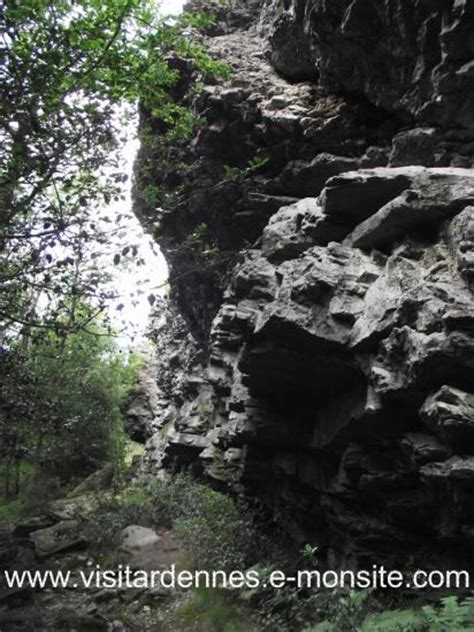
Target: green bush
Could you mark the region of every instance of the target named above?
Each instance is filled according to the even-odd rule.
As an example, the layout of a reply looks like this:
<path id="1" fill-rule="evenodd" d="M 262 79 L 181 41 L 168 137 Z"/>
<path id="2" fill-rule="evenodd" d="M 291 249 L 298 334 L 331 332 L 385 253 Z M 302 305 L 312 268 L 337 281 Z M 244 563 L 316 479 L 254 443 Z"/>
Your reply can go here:
<path id="1" fill-rule="evenodd" d="M 252 570 L 258 572 L 261 582 L 260 587 L 253 589 L 242 589 L 238 594 L 240 600 L 254 610 L 258 619 L 258 629 L 274 632 L 286 632 L 290 629 L 301 630 L 315 609 L 313 597 L 289 585 L 277 591 L 265 580 L 275 568 L 285 569 L 286 556 L 281 553 L 280 533 L 274 532 L 270 539 L 264 531 L 262 517 L 259 511 L 235 500 L 231 497 L 197 481 L 188 472 L 178 472 L 165 481 L 160 481 L 152 489 L 155 520 L 168 527 L 172 527 L 179 536 L 191 558 L 194 567 L 201 569 L 230 571 L 237 570 Z M 205 629 L 225 630 L 225 628 L 210 628 Z"/>
<path id="2" fill-rule="evenodd" d="M 94 470 L 108 461 L 115 463 L 118 471 L 122 465 L 124 449 L 124 435 L 120 410 L 120 403 L 133 382 L 139 362 L 136 356 L 123 357 L 114 346 L 112 339 L 97 326 L 91 324 L 89 330 L 72 333 L 65 337 L 49 331 L 25 347 L 11 348 L 7 358 L 0 358 L 5 369 L 0 387 L 0 409 L 7 411 L 0 422 L 0 444 L 4 446 L 0 457 L 4 466 L 3 480 L 11 480 L 16 469 L 21 460 L 32 464 L 35 475 L 56 476 L 64 482 Z"/>
<path id="3" fill-rule="evenodd" d="M 27 460 L 6 458 L 0 460 L 0 504 L 5 506 L 11 501 L 18 499 L 19 496 L 23 494 L 29 482 L 32 472 L 32 466 Z"/>
<path id="4" fill-rule="evenodd" d="M 300 588 L 293 584 L 288 584 L 277 590 L 271 586 L 270 577 L 275 570 L 281 570 L 285 569 L 288 575 L 293 575 L 294 571 L 280 560 L 271 562 L 263 560 L 255 565 L 250 570 L 257 571 L 260 579 L 260 586 L 256 588 L 247 588 L 242 591 L 241 598 L 246 602 L 251 603 L 259 618 L 259 629 L 263 632 L 286 632 L 290 630 L 301 630 L 308 626 L 309 622 L 319 621 L 322 617 L 320 613 L 325 612 L 326 596 L 317 591 Z"/>
<path id="5" fill-rule="evenodd" d="M 455 596 L 442 598 L 439 607 L 425 606 L 420 609 L 392 610 L 368 615 L 360 627 L 360 632 L 376 632 L 382 629 L 388 632 L 454 632 L 474 629 L 474 597 L 469 597 L 462 601 Z"/>
<path id="6" fill-rule="evenodd" d="M 85 521 L 84 531 L 88 540 L 97 551 L 104 550 L 109 550 L 119 542 L 120 532 L 126 527 L 133 524 L 145 526 L 151 526 L 153 522 L 153 509 L 150 497 L 146 489 L 128 488 L 118 495 L 111 492 L 98 494 L 96 498 L 96 504 L 95 508 L 82 517 Z"/>
<path id="7" fill-rule="evenodd" d="M 460 602 L 457 596 L 452 596 L 441 599 L 439 607 L 428 605 L 416 609 L 412 608 L 387 610 L 368 614 L 364 605 L 367 595 L 366 591 L 352 592 L 345 596 L 339 596 L 334 602 L 326 619 L 314 626 L 305 628 L 303 632 L 337 632 L 341 630 L 359 632 L 378 632 L 382 630 L 386 632 L 455 632 L 474 629 L 474 597 L 470 597 Z"/>
<path id="8" fill-rule="evenodd" d="M 64 339 L 53 334 L 36 343 L 30 352 L 27 365 L 31 378 L 31 394 L 41 405 L 35 407 L 36 427 L 32 430 L 36 437 L 36 458 L 48 465 L 62 475 L 96 466 L 107 460 L 121 460 L 123 436 L 120 411 L 120 404 L 131 378 L 132 367 L 122 359 L 109 338 L 102 336 L 99 329 L 91 333 L 81 332 L 71 334 Z"/>
<path id="9" fill-rule="evenodd" d="M 159 522 L 173 527 L 181 539 L 192 559 L 193 564 L 198 568 L 225 570 L 243 569 L 262 555 L 264 551 L 262 538 L 256 529 L 254 512 L 247 506 L 234 501 L 231 497 L 194 480 L 192 476 L 185 472 L 178 472 L 167 480 L 158 482 L 153 489 L 153 500 L 156 518 Z"/>
<path id="10" fill-rule="evenodd" d="M 17 498 L 17 499 L 11 501 L 5 502 L 0 502 L 0 522 L 13 522 L 19 518 L 24 514 L 25 510 L 24 504 L 21 499 Z"/>
<path id="11" fill-rule="evenodd" d="M 21 497 L 24 505 L 25 513 L 30 514 L 43 513 L 47 510 L 50 503 L 61 495 L 62 490 L 59 478 L 55 475 L 48 472 L 34 471 L 24 492 Z"/>

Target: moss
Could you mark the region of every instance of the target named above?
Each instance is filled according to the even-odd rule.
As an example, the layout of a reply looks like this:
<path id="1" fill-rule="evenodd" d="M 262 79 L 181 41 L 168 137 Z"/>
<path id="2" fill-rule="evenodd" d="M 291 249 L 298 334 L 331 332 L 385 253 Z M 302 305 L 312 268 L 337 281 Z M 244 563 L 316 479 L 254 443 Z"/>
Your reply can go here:
<path id="1" fill-rule="evenodd" d="M 134 458 L 134 457 L 143 455 L 145 449 L 143 444 L 139 443 L 127 438 L 124 443 L 124 461 L 125 467 L 130 467 Z"/>

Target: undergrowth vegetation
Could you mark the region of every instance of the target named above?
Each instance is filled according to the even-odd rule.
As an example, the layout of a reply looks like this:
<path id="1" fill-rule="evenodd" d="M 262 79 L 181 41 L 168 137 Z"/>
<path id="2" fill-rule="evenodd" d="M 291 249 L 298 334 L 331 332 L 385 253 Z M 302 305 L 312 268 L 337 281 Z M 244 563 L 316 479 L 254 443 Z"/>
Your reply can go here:
<path id="1" fill-rule="evenodd" d="M 117 478 L 124 469 L 125 441 L 120 404 L 134 381 L 141 359 L 137 354 L 122 354 L 114 345 L 111 338 L 103 334 L 99 326 L 91 325 L 88 332 L 79 331 L 64 337 L 50 332 L 24 346 L 12 347 L 1 358 L 1 365 L 4 370 L 0 391 L 0 408 L 3 412 L 0 422 L 0 515 L 14 515 L 20 511 L 44 509 L 47 503 L 75 484 L 79 478 L 109 463 L 113 466 Z"/>
<path id="2" fill-rule="evenodd" d="M 192 597 L 174 614 L 174 622 L 179 630 L 192 630 L 196 632 L 208 632 L 212 631 L 231 632 L 249 632 L 250 621 L 248 613 L 236 604 L 229 600 L 229 596 L 216 589 L 198 588 L 193 592 Z"/>
<path id="3" fill-rule="evenodd" d="M 306 546 L 301 552 L 291 551 L 272 525 L 268 525 L 261 510 L 213 489 L 195 479 L 187 472 L 176 472 L 167 479 L 145 486 L 126 488 L 119 493 L 102 496 L 89 518 L 90 534 L 99 547 L 110 548 L 110 542 L 117 542 L 121 530 L 132 523 L 170 529 L 180 538 L 186 553 L 186 569 L 197 569 L 253 572 L 258 574 L 260 585 L 255 588 L 211 588 L 202 585 L 194 589 L 172 615 L 172 629 L 206 632 L 247 632 L 251 630 L 278 632 L 375 632 L 380 630 L 388 632 L 436 632 L 474 629 L 474 599 L 452 596 L 441 599 L 438 604 L 423 605 L 420 599 L 402 602 L 400 597 L 366 590 L 359 591 L 297 588 L 289 583 L 278 589 L 271 587 L 268 580 L 272 572 L 278 569 L 290 575 L 296 570 L 318 565 L 313 557 L 314 547 Z"/>
<path id="4" fill-rule="evenodd" d="M 188 552 L 194 567 L 230 571 L 236 569 L 243 569 L 257 559 L 269 549 L 265 539 L 257 527 L 257 516 L 250 506 L 242 502 L 235 501 L 231 497 L 195 480 L 187 472 L 177 472 L 169 479 L 156 483 L 151 490 L 152 502 L 155 509 L 155 515 L 157 520 L 173 528 L 179 536 Z"/>
<path id="5" fill-rule="evenodd" d="M 363 606 L 366 594 L 362 592 L 362 598 L 356 599 L 358 603 L 357 607 L 351 610 L 347 608 L 347 599 L 341 601 L 339 608 L 334 609 L 332 618 L 325 620 L 314 626 L 305 628 L 303 632 L 338 632 L 344 630 L 358 632 L 443 632 L 454 632 L 474 629 L 474 597 L 469 597 L 462 601 L 456 596 L 441 598 L 439 606 L 427 605 L 415 608 L 395 609 L 389 609 L 378 612 L 367 613 Z M 349 597 L 354 601 L 353 593 Z"/>
<path id="6" fill-rule="evenodd" d="M 74 1 L 24 0 L 2 3 L 0 30 L 2 34 L 2 94 L 0 98 L 0 137 L 3 150 L 0 157 L 0 419 L 0 507 L 5 515 L 16 515 L 24 504 L 39 505 L 79 477 L 112 461 L 120 471 L 123 451 L 123 433 L 118 406 L 133 370 L 133 362 L 123 360 L 111 346 L 111 320 L 105 317 L 121 294 L 109 286 L 116 266 L 143 264 L 139 246 L 128 235 L 129 212 L 116 213 L 112 220 L 106 208 L 124 199 L 128 174 L 120 148 L 125 145 L 128 126 L 146 111 L 151 133 L 142 132 L 141 145 L 145 150 L 186 146 L 195 127 L 201 124 L 190 103 L 203 82 L 228 75 L 229 69 L 223 61 L 210 57 L 201 40 L 200 31 L 215 24 L 212 12 L 183 12 L 178 16 L 164 16 L 155 1 L 139 0 Z M 153 174 L 143 174 L 152 199 L 158 199 L 159 190 Z M 190 97 L 184 105 L 175 97 L 184 81 Z M 102 332 L 93 325 L 100 317 Z M 22 476 L 25 463 L 32 471 Z"/>

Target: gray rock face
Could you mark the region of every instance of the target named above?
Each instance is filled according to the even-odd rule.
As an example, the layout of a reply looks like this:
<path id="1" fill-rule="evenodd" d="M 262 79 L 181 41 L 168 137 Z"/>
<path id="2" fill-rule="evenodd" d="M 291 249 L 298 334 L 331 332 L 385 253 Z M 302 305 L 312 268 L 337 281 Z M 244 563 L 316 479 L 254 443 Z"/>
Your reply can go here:
<path id="1" fill-rule="evenodd" d="M 231 77 L 205 86 L 192 105 L 207 121 L 172 166 L 141 154 L 137 166 L 137 210 L 145 224 L 155 226 L 171 267 L 171 295 L 167 306 L 159 305 L 153 335 L 157 343 L 157 386 L 161 395 L 154 434 L 147 442 L 141 475 L 152 478 L 174 464 L 192 467 L 220 487 L 257 495 L 277 514 L 291 536 L 303 543 L 317 542 L 332 565 L 409 564 L 474 567 L 474 482 L 472 425 L 474 350 L 474 186 L 470 118 L 455 88 L 444 102 L 445 76 L 463 88 L 466 104 L 472 95 L 462 51 L 455 52 L 449 33 L 469 33 L 469 3 L 377 3 L 307 0 L 269 0 L 263 4 L 258 34 L 245 4 L 241 23 L 232 4 L 231 28 L 222 26 L 205 41 L 209 51 L 230 61 Z M 179 183 L 182 196 L 178 204 L 159 210 L 147 206 L 139 191 L 149 178 L 154 184 Z M 189 248 L 189 238 L 203 222 L 206 226 L 205 242 L 215 244 L 213 257 L 205 246 Z M 318 71 L 324 84 L 368 99 L 335 97 L 314 81 Z M 397 111 L 404 121 L 388 113 L 380 107 Z M 248 163 L 257 155 L 265 162 Z"/>
<path id="2" fill-rule="evenodd" d="M 172 156 L 165 147 L 162 155 L 155 149 L 151 153 L 143 144 L 136 165 L 135 211 L 142 221 L 157 235 L 170 267 L 170 276 L 176 279 L 172 286 L 173 297 L 192 334 L 202 347 L 206 349 L 213 320 L 220 306 L 230 272 L 236 262 L 235 254 L 259 238 L 269 219 L 279 208 L 320 193 L 328 177 L 364 166 L 369 168 L 387 164 L 391 137 L 398 128 L 390 118 L 374 125 L 370 106 L 348 103 L 310 81 L 291 83 L 279 76 L 265 59 L 262 44 L 255 30 L 239 27 L 236 31 L 207 38 L 205 44 L 207 51 L 228 63 L 231 78 L 205 84 L 199 96 L 193 98 L 192 109 L 207 122 L 198 130 L 192 143 L 173 148 Z M 164 197 L 151 205 L 143 193 L 149 183 L 160 188 Z M 217 259 L 206 251 L 205 244 L 213 244 L 223 255 Z M 141 125 L 153 127 L 157 123 L 144 111 Z M 188 239 L 195 233 L 201 234 L 201 241 Z M 261 159 L 260 166 L 252 166 L 254 159 Z"/>
<path id="3" fill-rule="evenodd" d="M 158 360 L 151 349 L 146 348 L 141 351 L 143 358 L 143 363 L 139 370 L 136 382 L 128 394 L 122 405 L 122 412 L 125 423 L 125 428 L 127 435 L 137 442 L 144 443 L 157 429 L 163 415 L 162 405 L 166 406 L 167 401 L 163 402 L 163 396 L 157 384 L 157 376 L 159 368 Z"/>
<path id="4" fill-rule="evenodd" d="M 318 536 L 339 562 L 355 561 L 406 559 L 444 528 L 437 508 L 469 480 L 474 481 L 466 454 L 474 453 L 474 408 L 472 374 L 474 367 L 474 299 L 467 282 L 457 265 L 459 248 L 464 252 L 464 225 L 473 215 L 471 204 L 473 173 L 468 170 L 408 168 L 355 171 L 329 180 L 319 198 L 307 198 L 276 212 L 263 232 L 261 250 L 252 249 L 235 269 L 210 335 L 208 364 L 202 368 L 203 380 L 196 393 L 181 405 L 175 425 L 148 443 L 148 454 L 160 454 L 161 464 L 177 458 L 179 462 L 197 464 L 211 479 L 257 493 L 286 516 L 288 530 L 303 541 Z M 343 243 L 324 240 L 306 228 L 342 215 L 356 226 Z M 375 220 L 378 232 L 384 231 L 383 252 L 356 244 L 356 236 Z M 465 516 L 469 493 L 453 515 L 452 543 L 460 532 L 469 533 L 470 518 Z M 382 212 L 410 192 L 411 212 Z M 418 219 L 417 210 L 431 214 L 428 221 Z"/>
<path id="5" fill-rule="evenodd" d="M 292 79 L 299 79 L 319 73 L 320 80 L 333 90 L 362 95 L 385 110 L 396 110 L 406 117 L 414 117 L 423 121 L 452 126 L 458 125 L 474 130 L 474 10 L 471 0 L 429 2 L 418 0 L 412 2 L 380 0 L 339 0 L 332 2 L 321 0 L 267 0 L 261 18 L 264 33 L 268 39 L 268 53 L 271 60 L 280 71 Z"/>
<path id="6" fill-rule="evenodd" d="M 332 222 L 324 212 L 322 207 L 315 198 L 305 198 L 287 207 L 282 207 L 276 214 L 272 216 L 262 235 L 262 252 L 270 260 L 281 261 L 296 257 L 314 244 L 326 244 L 331 241 L 340 240 L 345 234 L 342 226 Z"/>
<path id="7" fill-rule="evenodd" d="M 423 423 L 443 441 L 461 454 L 472 452 L 474 445 L 474 395 L 449 386 L 443 386 L 426 400 L 420 411 L 420 416 Z"/>
<path id="8" fill-rule="evenodd" d="M 260 21 L 260 29 L 268 43 L 268 55 L 273 67 L 286 76 L 294 80 L 313 79 L 318 78 L 317 52 L 310 34 L 306 17 L 307 8 L 304 2 L 290 0 L 286 2 L 279 0 L 267 0 L 264 5 L 264 9 Z"/>
<path id="9" fill-rule="evenodd" d="M 474 279 L 474 207 L 467 208 L 462 212 L 451 222 L 450 229 L 453 239 L 453 248 L 456 255 L 456 261 L 458 270 L 470 286 L 472 290 Z"/>
<path id="10" fill-rule="evenodd" d="M 465 170 L 432 170 L 426 174 L 422 172 L 418 177 L 413 177 L 408 188 L 401 194 L 393 199 L 364 221 L 358 225 L 348 237 L 347 243 L 363 249 L 382 248 L 393 243 L 402 238 L 409 232 L 414 230 L 438 226 L 441 220 L 452 218 L 474 200 L 474 171 L 471 177 L 467 177 Z"/>

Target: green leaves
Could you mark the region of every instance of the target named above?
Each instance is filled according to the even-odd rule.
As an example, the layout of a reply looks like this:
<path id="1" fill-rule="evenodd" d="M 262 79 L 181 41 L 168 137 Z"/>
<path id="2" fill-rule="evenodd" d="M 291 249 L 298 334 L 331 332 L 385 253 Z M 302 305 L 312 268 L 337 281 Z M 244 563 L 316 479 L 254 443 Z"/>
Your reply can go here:
<path id="1" fill-rule="evenodd" d="M 245 178 L 252 174 L 256 171 L 261 169 L 269 163 L 269 158 L 261 155 L 257 155 L 248 160 L 247 166 L 243 168 L 236 166 L 228 165 L 224 165 L 224 169 L 225 179 L 239 182 L 243 182 Z"/>
<path id="2" fill-rule="evenodd" d="M 0 19 L 2 71 L 2 92 L 0 96 L 0 140 L 3 150 L 0 159 L 0 274 L 3 284 L 0 294 L 0 327 L 11 328 L 14 323 L 37 327 L 40 318 L 30 310 L 40 287 L 53 308 L 48 323 L 60 319 L 70 309 L 61 297 L 87 295 L 98 273 L 86 265 L 102 247 L 109 243 L 106 230 L 91 227 L 102 206 L 120 198 L 125 180 L 116 177 L 118 160 L 117 149 L 122 141 L 124 125 L 133 121 L 138 100 L 160 121 L 163 137 L 169 142 L 188 138 L 197 121 L 190 109 L 175 103 L 171 93 L 184 72 L 191 72 L 193 83 L 212 73 L 225 73 L 224 65 L 211 59 L 198 42 L 195 29 L 211 23 L 210 15 L 185 15 L 173 19 L 160 17 L 152 0 L 23 0 L 5 3 Z M 74 273 L 66 275 L 61 267 L 54 267 L 55 248 L 74 261 Z M 52 227 L 50 235 L 44 235 L 46 219 Z M 185 61 L 176 65 L 177 57 Z"/>
<path id="3" fill-rule="evenodd" d="M 123 439 L 120 404 L 135 378 L 139 360 L 133 355 L 125 359 L 112 344 L 110 339 L 98 325 L 90 323 L 90 334 L 83 331 L 66 336 L 50 332 L 31 342 L 26 350 L 19 343 L 0 356 L 2 379 L 0 386 L 0 408 L 7 413 L 0 421 L 0 444 L 2 448 L 1 458 L 11 457 L 6 451 L 5 437 L 15 437 L 15 450 L 20 450 L 23 457 L 40 469 L 45 463 L 49 471 L 65 479 L 91 469 L 108 459 L 119 467 L 122 455 Z"/>
<path id="4" fill-rule="evenodd" d="M 254 522 L 255 516 L 248 507 L 241 506 L 225 494 L 216 491 L 196 481 L 187 472 L 176 472 L 169 480 L 157 482 L 152 491 L 157 520 L 162 524 L 171 524 L 187 549 L 196 568 L 218 569 L 228 571 L 245 568 L 248 563 L 261 549 L 262 540 L 256 531 Z"/>
<path id="5" fill-rule="evenodd" d="M 351 630 L 362 632 L 377 632 L 381 630 L 388 632 L 455 632 L 465 630 L 472 630 L 474 625 L 474 598 L 468 597 L 462 602 L 455 596 L 441 598 L 439 606 L 427 605 L 420 608 L 395 609 L 367 614 L 364 608 L 364 598 L 360 603 L 349 604 L 351 595 L 364 595 L 364 591 L 357 593 L 351 593 L 346 597 L 341 597 L 340 604 L 331 609 L 330 617 L 324 621 L 314 626 L 305 628 L 303 632 L 313 632 Z"/>

